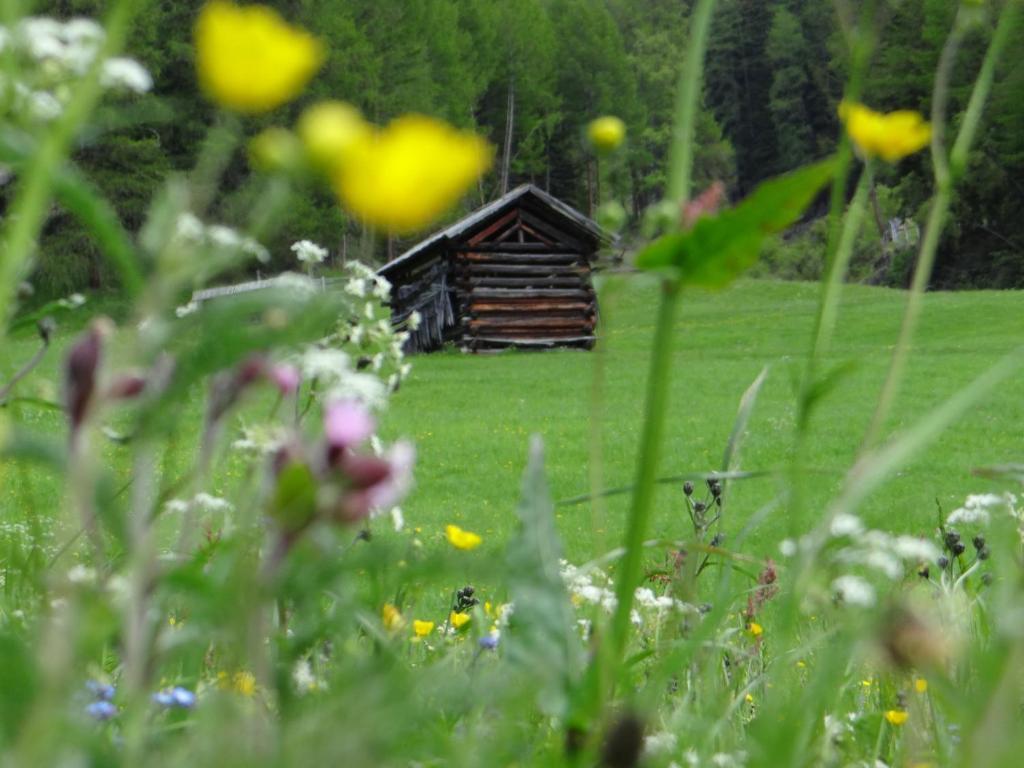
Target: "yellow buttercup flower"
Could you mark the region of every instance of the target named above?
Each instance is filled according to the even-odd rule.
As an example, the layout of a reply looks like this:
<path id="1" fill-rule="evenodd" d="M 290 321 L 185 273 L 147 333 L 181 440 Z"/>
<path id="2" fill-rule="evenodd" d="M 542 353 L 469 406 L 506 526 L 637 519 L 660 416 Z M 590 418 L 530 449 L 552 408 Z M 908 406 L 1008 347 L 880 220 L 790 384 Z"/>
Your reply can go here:
<path id="1" fill-rule="evenodd" d="M 481 544 L 482 540 L 479 535 L 469 531 L 464 530 L 458 526 L 449 523 L 445 529 L 447 539 L 450 544 L 458 549 L 467 550 L 472 550 Z"/>
<path id="2" fill-rule="evenodd" d="M 426 638 L 434 629 L 435 623 L 431 621 L 417 620 L 413 620 L 413 629 L 414 633 L 417 638 Z"/>
<path id="3" fill-rule="evenodd" d="M 231 691 L 246 696 L 253 696 L 256 690 L 256 680 L 254 675 L 248 671 L 242 670 L 236 672 L 230 677 L 226 672 L 222 671 L 218 673 L 217 678 L 218 687 L 223 690 Z"/>
<path id="4" fill-rule="evenodd" d="M 301 29 L 290 26 L 272 9 L 262 5 L 238 6 L 225 0 L 214 0 L 203 7 L 195 25 L 196 61 L 200 85 L 211 98 L 226 107 L 239 112 L 253 114 L 272 110 L 297 96 L 320 66 L 324 57 L 323 47 L 318 40 Z"/>
<path id="5" fill-rule="evenodd" d="M 449 618 L 449 622 L 457 631 L 470 622 L 471 618 L 470 614 L 466 612 L 451 611 Z"/>
<path id="6" fill-rule="evenodd" d="M 752 636 L 756 638 L 761 636 L 763 633 L 763 627 L 759 624 L 755 622 L 750 622 L 748 626 L 748 630 Z"/>
<path id="7" fill-rule="evenodd" d="M 404 619 L 397 607 L 387 602 L 383 607 L 381 613 L 382 623 L 386 630 L 391 631 L 395 631 L 402 628 L 405 623 Z"/>
<path id="8" fill-rule="evenodd" d="M 587 132 L 588 139 L 595 148 L 603 152 L 611 152 L 620 146 L 624 140 L 626 133 L 626 126 L 622 120 L 614 116 L 604 116 L 594 120 L 588 125 Z"/>
<path id="9" fill-rule="evenodd" d="M 492 148 L 482 139 L 472 134 L 459 131 L 445 123 L 423 115 L 407 115 L 353 143 L 334 174 L 334 186 L 343 205 L 366 222 L 382 230 L 398 234 L 408 234 L 423 228 L 445 213 L 491 165 Z"/>
<path id="10" fill-rule="evenodd" d="M 865 157 L 879 157 L 888 162 L 893 163 L 927 146 L 931 137 L 931 127 L 918 112 L 902 110 L 884 114 L 876 112 L 860 103 L 843 101 L 840 105 L 839 114 L 851 139 Z"/>
<path id="11" fill-rule="evenodd" d="M 885 718 L 892 726 L 901 726 L 907 722 L 909 716 L 907 711 L 901 710 L 889 710 L 884 713 Z"/>
<path id="12" fill-rule="evenodd" d="M 373 128 L 363 118 L 359 110 L 351 104 L 339 101 L 325 101 L 317 103 L 305 110 L 298 121 L 297 130 L 310 158 L 316 165 L 329 170 L 339 167 L 353 147 L 359 142 L 368 139 L 372 134 Z"/>
<path id="13" fill-rule="evenodd" d="M 916 692 L 922 694 L 928 692 L 928 683 L 926 679 L 922 678 L 916 678 L 914 681 L 914 685 Z"/>

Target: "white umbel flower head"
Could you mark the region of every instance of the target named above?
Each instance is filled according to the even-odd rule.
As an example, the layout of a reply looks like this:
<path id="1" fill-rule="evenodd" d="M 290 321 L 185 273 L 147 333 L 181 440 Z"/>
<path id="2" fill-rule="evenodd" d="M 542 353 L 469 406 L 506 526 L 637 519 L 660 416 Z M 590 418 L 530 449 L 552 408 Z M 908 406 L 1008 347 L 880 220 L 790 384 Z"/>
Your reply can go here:
<path id="1" fill-rule="evenodd" d="M 153 83 L 150 73 L 136 60 L 126 57 L 115 57 L 104 61 L 101 76 L 101 83 L 105 88 L 120 89 L 138 94 L 144 94 L 151 90 Z"/>
<path id="2" fill-rule="evenodd" d="M 852 575 L 845 575 L 837 578 L 832 582 L 832 591 L 847 604 L 862 607 L 869 607 L 875 604 L 875 591 L 869 583 L 860 577 Z"/>
<path id="3" fill-rule="evenodd" d="M 327 249 L 309 240 L 303 239 L 292 244 L 290 249 L 295 255 L 298 261 L 305 264 L 319 264 L 325 261 L 328 255 Z"/>

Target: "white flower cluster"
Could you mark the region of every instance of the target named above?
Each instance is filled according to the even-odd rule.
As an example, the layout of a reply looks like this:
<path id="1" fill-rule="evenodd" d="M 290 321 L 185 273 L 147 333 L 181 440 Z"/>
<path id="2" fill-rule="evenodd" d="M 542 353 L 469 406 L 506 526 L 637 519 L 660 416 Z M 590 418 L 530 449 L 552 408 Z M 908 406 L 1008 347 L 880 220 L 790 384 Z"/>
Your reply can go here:
<path id="1" fill-rule="evenodd" d="M 241 431 L 241 437 L 232 442 L 232 448 L 244 452 L 249 452 L 262 456 L 276 452 L 284 443 L 287 438 L 287 432 L 279 426 L 253 425 L 255 426 L 244 426 Z"/>
<path id="2" fill-rule="evenodd" d="M 578 606 L 590 605 L 599 607 L 607 613 L 613 612 L 617 605 L 617 599 L 611 586 L 611 581 L 607 574 L 598 569 L 581 569 L 563 560 L 560 563 L 560 574 L 574 604 Z M 667 595 L 656 595 L 652 589 L 640 587 L 634 591 L 634 600 L 637 607 L 630 614 L 631 623 L 638 627 L 644 625 L 646 618 L 658 622 L 670 611 L 677 611 L 683 613 L 699 613 L 695 606 Z M 590 623 L 584 619 L 580 623 L 585 635 L 589 632 Z"/>
<path id="3" fill-rule="evenodd" d="M 168 513 L 183 513 L 192 508 L 198 511 L 213 513 L 231 513 L 235 507 L 227 500 L 204 492 L 200 492 L 194 496 L 192 500 L 172 499 L 165 504 L 164 511 Z"/>
<path id="4" fill-rule="evenodd" d="M 28 116 L 31 120 L 47 122 L 60 116 L 73 90 L 73 83 L 93 66 L 105 40 L 105 33 L 102 27 L 92 19 L 80 18 L 62 21 L 47 17 L 27 17 L 12 28 L 0 26 L 0 53 L 14 56 L 22 66 L 18 68 L 20 79 L 12 81 L 0 75 L 0 93 L 6 96 L 15 114 Z M 100 67 L 100 83 L 103 88 L 141 94 L 151 91 L 153 83 L 150 73 L 136 60 L 125 57 L 113 57 L 103 61 Z"/>
<path id="5" fill-rule="evenodd" d="M 297 260 L 306 265 L 319 264 L 325 261 L 328 255 L 327 249 L 311 241 L 303 239 L 292 244 L 290 249 L 295 255 Z"/>
<path id="6" fill-rule="evenodd" d="M 269 262 L 270 255 L 266 248 L 252 238 L 241 234 L 229 227 L 217 224 L 205 225 L 200 219 L 190 212 L 183 212 L 178 217 L 175 224 L 175 238 L 188 245 L 195 247 L 203 247 L 236 252 L 254 257 L 262 263 Z"/>
<path id="7" fill-rule="evenodd" d="M 341 349 L 316 345 L 308 347 L 297 361 L 305 380 L 316 380 L 318 391 L 324 400 L 356 400 L 376 411 L 386 406 L 388 389 L 385 383 L 373 372 L 365 372 L 357 370 L 349 354 Z"/>
<path id="8" fill-rule="evenodd" d="M 946 520 L 946 524 L 950 526 L 987 526 L 990 521 L 992 512 L 1007 512 L 1015 518 L 1020 519 L 1022 514 L 1016 509 L 1017 499 L 1015 495 L 1008 492 L 1002 495 L 992 494 L 973 494 L 966 497 L 963 506 L 953 511 Z"/>

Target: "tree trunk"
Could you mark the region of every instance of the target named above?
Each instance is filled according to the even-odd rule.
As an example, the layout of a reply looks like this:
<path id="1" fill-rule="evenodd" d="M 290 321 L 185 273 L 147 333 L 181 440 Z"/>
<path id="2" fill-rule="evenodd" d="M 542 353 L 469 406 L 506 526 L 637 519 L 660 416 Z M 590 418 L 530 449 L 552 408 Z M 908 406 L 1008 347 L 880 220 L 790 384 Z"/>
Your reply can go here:
<path id="1" fill-rule="evenodd" d="M 512 147 L 512 139 L 514 127 L 515 95 L 515 81 L 514 76 L 510 76 L 508 87 L 508 95 L 504 143 L 501 173 L 501 195 L 508 193 Z"/>

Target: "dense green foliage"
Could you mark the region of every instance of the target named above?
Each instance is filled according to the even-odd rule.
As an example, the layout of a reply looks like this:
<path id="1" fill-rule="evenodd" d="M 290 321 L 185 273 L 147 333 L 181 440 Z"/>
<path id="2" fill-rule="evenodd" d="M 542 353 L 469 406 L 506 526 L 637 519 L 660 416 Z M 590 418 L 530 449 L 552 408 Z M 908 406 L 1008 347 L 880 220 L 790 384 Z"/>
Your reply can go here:
<path id="1" fill-rule="evenodd" d="M 495 167 L 465 206 L 476 205 L 518 182 L 532 181 L 590 212 L 604 192 L 624 200 L 634 220 L 663 193 L 678 66 L 683 58 L 690 2 L 611 0 L 346 0 L 280 0 L 270 3 L 329 42 L 331 55 L 303 101 L 269 117 L 246 122 L 249 135 L 272 123 L 289 123 L 305 103 L 327 96 L 352 101 L 379 123 L 407 111 L 423 111 L 484 133 L 497 149 Z M 714 17 L 704 105 L 698 124 L 696 187 L 724 179 L 734 199 L 767 177 L 823 157 L 833 150 L 838 130 L 836 111 L 848 65 L 847 19 L 838 19 L 833 4 L 770 0 L 723 0 Z M 112 200 L 129 230 L 137 229 L 152 191 L 167 172 L 191 169 L 216 112 L 198 91 L 192 65 L 191 22 L 201 2 L 189 1 L 147 4 L 129 50 L 152 70 L 156 89 L 117 123 L 98 124 L 77 150 L 76 159 Z M 999 69 L 981 140 L 969 158 L 971 167 L 943 237 L 933 283 L 940 287 L 1024 287 L 1024 195 L 1024 62 L 1011 56 Z M 864 101 L 879 109 L 930 109 L 931 77 L 956 6 L 944 0 L 906 0 L 881 4 L 886 17 L 865 86 Z M 907 278 L 907 258 L 878 244 L 889 217 L 922 221 L 932 184 L 927 152 L 880 172 L 873 214 L 866 225 L 859 278 L 901 285 Z M 71 218 L 55 211 L 47 224 L 36 284 L 48 294 L 110 286 L 112 276 Z M 327 192 L 300 197 L 268 247 L 283 261 L 289 242 L 307 236 L 341 254 L 366 244 L 357 222 L 346 222 Z M 629 148 L 608 174 L 601 174 L 580 140 L 586 122 L 603 112 L 620 115 L 629 126 Z M 253 193 L 243 148 L 237 147 L 212 202 L 213 214 L 240 224 Z M 950 106 L 955 125 L 990 32 L 987 16 L 966 37 L 956 65 Z M 814 237 L 783 249 L 785 277 L 815 277 L 821 272 L 822 250 Z M 103 12 L 100 0 L 49 0 L 36 10 L 65 16 Z M 388 240 L 379 245 L 378 259 L 394 253 L 403 244 Z M 613 190 L 599 190 L 601 176 L 609 178 Z M 1024 46 L 1021 31 L 1011 50 Z"/>

